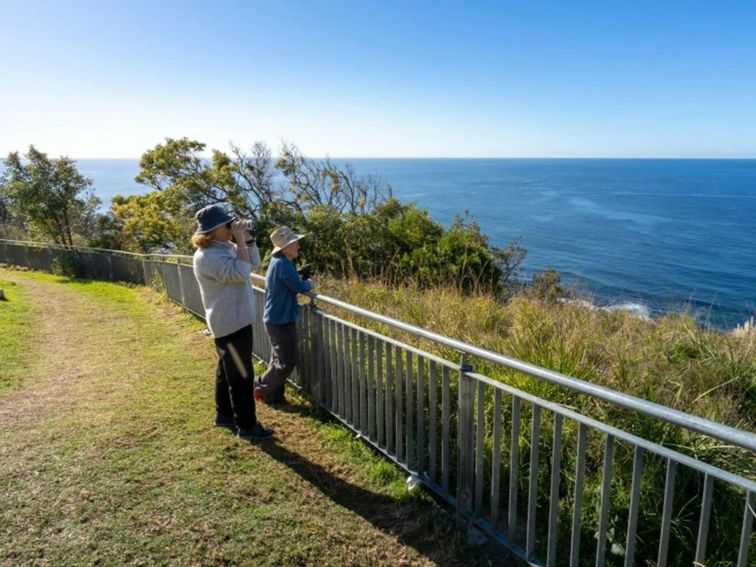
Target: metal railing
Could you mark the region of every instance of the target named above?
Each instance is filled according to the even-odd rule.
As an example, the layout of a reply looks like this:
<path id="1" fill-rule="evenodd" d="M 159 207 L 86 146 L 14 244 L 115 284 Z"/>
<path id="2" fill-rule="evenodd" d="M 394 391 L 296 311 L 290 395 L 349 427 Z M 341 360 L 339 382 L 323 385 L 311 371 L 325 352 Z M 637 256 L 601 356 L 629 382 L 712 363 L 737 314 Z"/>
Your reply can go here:
<path id="1" fill-rule="evenodd" d="M 410 473 L 412 481 L 424 484 L 454 508 L 458 527 L 472 537 L 481 532 L 500 541 L 524 561 L 533 565 L 722 564 L 748 566 L 756 504 L 753 466 L 756 460 L 756 435 L 637 398 L 465 343 L 319 294 L 310 294 L 310 303 L 302 311 L 298 329 L 301 362 L 291 381 L 376 449 Z M 0 262 L 50 270 L 65 254 L 76 257 L 87 276 L 142 283 L 163 289 L 173 301 L 202 317 L 204 308 L 187 256 L 147 256 L 90 249 L 76 249 L 0 240 Z M 629 431 L 474 371 L 474 361 L 494 364 L 504 375 L 514 373 L 559 386 L 579 400 L 601 403 L 617 412 L 633 412 L 665 433 L 664 444 L 638 431 Z M 254 285 L 257 314 L 254 331 L 254 354 L 266 361 L 270 353 L 262 319 L 264 289 Z M 740 474 L 686 452 L 685 446 L 697 439 L 701 447 L 734 455 Z M 403 340 L 367 327 L 395 328 Z M 439 352 L 457 352 L 458 359 L 441 356 Z M 323 311 L 327 305 L 343 316 Z M 265 280 L 253 274 L 255 284 Z"/>

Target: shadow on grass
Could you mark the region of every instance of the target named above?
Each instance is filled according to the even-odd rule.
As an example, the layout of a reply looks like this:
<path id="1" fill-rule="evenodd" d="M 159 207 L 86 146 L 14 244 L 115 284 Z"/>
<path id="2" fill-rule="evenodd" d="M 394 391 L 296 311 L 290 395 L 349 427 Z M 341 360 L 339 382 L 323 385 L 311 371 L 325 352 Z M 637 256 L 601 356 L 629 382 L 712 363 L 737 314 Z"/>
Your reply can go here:
<path id="1" fill-rule="evenodd" d="M 412 499 L 405 500 L 368 490 L 336 476 L 321 466 L 279 444 L 274 440 L 259 444 L 260 449 L 279 462 L 285 465 L 335 503 L 359 515 L 379 530 L 395 537 L 403 544 L 412 548 L 430 560 L 445 565 L 482 565 L 501 564 L 507 554 L 501 555 L 502 550 L 489 546 L 474 548 L 467 544 L 455 529 L 453 517 L 449 512 L 432 506 L 428 500 Z M 324 423 L 335 423 L 334 419 L 322 409 L 305 401 L 306 405 L 294 404 L 277 410 Z"/>

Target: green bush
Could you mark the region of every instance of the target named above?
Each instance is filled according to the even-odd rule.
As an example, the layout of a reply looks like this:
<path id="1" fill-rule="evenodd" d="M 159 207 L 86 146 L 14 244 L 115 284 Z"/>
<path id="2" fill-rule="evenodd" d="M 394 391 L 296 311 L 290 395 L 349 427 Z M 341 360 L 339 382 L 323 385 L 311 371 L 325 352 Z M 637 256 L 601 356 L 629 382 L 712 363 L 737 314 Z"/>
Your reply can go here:
<path id="1" fill-rule="evenodd" d="M 72 250 L 66 250 L 61 254 L 54 258 L 51 265 L 51 272 L 54 274 L 71 278 L 82 278 L 84 275 L 84 270 L 78 254 Z"/>
<path id="2" fill-rule="evenodd" d="M 524 254 L 523 250 L 515 246 L 502 250 L 490 245 L 473 220 L 458 218 L 449 229 L 432 219 L 427 210 L 417 207 L 414 203 L 404 204 L 391 197 L 365 212 L 341 212 L 330 205 L 319 205 L 300 215 L 285 214 L 286 209 L 278 205 L 265 211 L 266 227 L 289 223 L 280 221 L 300 221 L 293 226 L 309 235 L 302 241 L 304 261 L 313 265 L 319 273 L 341 278 L 376 279 L 392 284 L 413 284 L 425 289 L 441 286 L 450 286 L 465 293 L 506 291 L 507 280 L 519 266 Z M 510 267 L 506 271 L 502 269 L 503 264 Z"/>

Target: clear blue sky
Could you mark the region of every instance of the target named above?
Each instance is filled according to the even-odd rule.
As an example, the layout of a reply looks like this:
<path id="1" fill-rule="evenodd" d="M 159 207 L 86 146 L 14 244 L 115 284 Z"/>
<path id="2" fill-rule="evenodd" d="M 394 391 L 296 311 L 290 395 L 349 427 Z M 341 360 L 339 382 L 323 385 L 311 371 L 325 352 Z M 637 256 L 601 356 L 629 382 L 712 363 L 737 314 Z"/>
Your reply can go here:
<path id="1" fill-rule="evenodd" d="M 282 138 L 295 143 L 311 156 L 541 157 L 756 157 L 756 2 L 696 1 L 497 2 L 287 1 L 80 1 L 0 0 L 0 155 L 34 144 L 53 155 L 65 154 L 74 157 L 134 157 L 168 137 L 188 136 L 225 150 L 231 140 L 245 147 L 258 139 L 277 147 Z"/>

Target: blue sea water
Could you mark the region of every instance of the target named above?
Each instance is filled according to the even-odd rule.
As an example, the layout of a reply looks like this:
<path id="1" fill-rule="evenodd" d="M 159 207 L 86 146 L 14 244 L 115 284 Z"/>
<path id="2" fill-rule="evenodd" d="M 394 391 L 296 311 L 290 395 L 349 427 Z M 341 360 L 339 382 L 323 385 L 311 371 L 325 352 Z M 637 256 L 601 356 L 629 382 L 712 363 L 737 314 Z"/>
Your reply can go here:
<path id="1" fill-rule="evenodd" d="M 359 174 L 377 176 L 392 187 L 399 199 L 415 201 L 441 222 L 449 224 L 457 213 L 469 210 L 495 245 L 504 246 L 515 238 L 528 250 L 524 266 L 528 274 L 550 267 L 559 271 L 566 280 L 591 293 L 597 304 L 622 307 L 653 315 L 667 310 L 690 309 L 702 322 L 729 328 L 756 315 L 756 160 L 576 159 L 348 159 Z M 79 171 L 94 179 L 96 192 L 107 206 L 112 195 L 143 192 L 147 189 L 132 181 L 138 170 L 137 160 L 78 160 Z"/>

